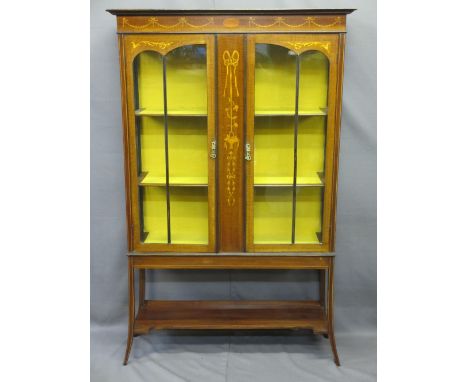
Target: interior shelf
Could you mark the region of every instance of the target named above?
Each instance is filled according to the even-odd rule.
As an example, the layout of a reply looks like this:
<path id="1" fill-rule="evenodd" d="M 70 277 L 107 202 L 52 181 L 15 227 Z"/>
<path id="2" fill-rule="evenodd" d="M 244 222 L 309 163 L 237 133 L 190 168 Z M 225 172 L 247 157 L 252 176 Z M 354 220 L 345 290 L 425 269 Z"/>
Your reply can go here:
<path id="1" fill-rule="evenodd" d="M 188 117 L 192 116 L 197 117 L 206 117 L 207 115 L 206 111 L 198 110 L 178 110 L 174 111 L 168 111 L 167 115 L 170 116 L 175 116 Z M 164 116 L 164 112 L 163 110 L 151 109 L 142 108 L 140 109 L 135 110 L 135 115 L 138 116 Z"/>
<path id="2" fill-rule="evenodd" d="M 283 116 L 295 116 L 295 110 L 258 110 L 254 112 L 256 117 L 262 117 Z M 299 110 L 298 113 L 299 116 L 325 116 L 329 113 L 327 108 L 319 108 L 315 110 Z"/>
<path id="3" fill-rule="evenodd" d="M 309 234 L 307 239 L 303 239 L 300 237 L 296 237 L 295 244 L 320 244 L 322 243 L 321 238 L 321 233 L 316 233 L 314 234 Z M 273 244 L 278 245 L 292 245 L 291 238 L 287 239 L 287 240 L 283 239 L 261 240 L 256 239 L 254 244 L 263 245 Z"/>
<path id="4" fill-rule="evenodd" d="M 144 232 L 141 241 L 146 244 L 151 243 L 167 244 L 167 231 L 162 232 L 158 231 L 152 232 Z M 207 239 L 200 239 L 198 240 L 193 238 L 189 240 L 183 240 L 171 239 L 171 244 L 180 244 L 201 245 L 207 245 Z"/>
<path id="5" fill-rule="evenodd" d="M 327 333 L 327 325 L 326 316 L 323 308 L 318 301 L 268 301 L 264 300 L 256 301 L 221 301 L 217 300 L 199 301 L 174 301 L 150 300 L 144 302 L 137 315 L 134 328 L 135 334 L 142 334 L 154 329 L 312 329 L 316 333 Z"/>
<path id="6" fill-rule="evenodd" d="M 281 186 L 293 186 L 293 176 L 285 176 L 281 177 L 275 176 L 256 176 L 254 179 L 254 187 Z M 324 187 L 323 173 L 316 173 L 310 176 L 298 176 L 296 180 L 296 186 L 301 187 Z"/>
<path id="7" fill-rule="evenodd" d="M 208 187 L 208 181 L 207 177 L 199 176 L 171 176 L 169 179 L 169 186 L 192 187 Z M 139 180 L 139 185 L 144 186 L 166 186 L 166 180 L 165 176 L 155 176 L 145 172 L 140 175 Z"/>

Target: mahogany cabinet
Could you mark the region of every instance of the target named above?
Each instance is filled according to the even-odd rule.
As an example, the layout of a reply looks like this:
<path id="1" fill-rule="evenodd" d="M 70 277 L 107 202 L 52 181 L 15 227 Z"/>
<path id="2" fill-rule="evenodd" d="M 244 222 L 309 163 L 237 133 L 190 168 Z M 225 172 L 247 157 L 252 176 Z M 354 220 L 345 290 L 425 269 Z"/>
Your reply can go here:
<path id="1" fill-rule="evenodd" d="M 338 161 L 346 18 L 352 10 L 308 10 L 213 11 L 109 10 L 117 19 L 120 60 L 128 235 L 129 313 L 128 343 L 124 364 L 128 360 L 134 336 L 163 328 L 206 329 L 306 328 L 330 338 L 335 361 L 339 365 L 333 330 L 333 278 Z M 316 301 L 150 301 L 145 298 L 145 272 L 152 269 L 312 269 L 320 272 L 320 299 Z M 135 306 L 134 274 L 138 270 L 138 307 Z"/>

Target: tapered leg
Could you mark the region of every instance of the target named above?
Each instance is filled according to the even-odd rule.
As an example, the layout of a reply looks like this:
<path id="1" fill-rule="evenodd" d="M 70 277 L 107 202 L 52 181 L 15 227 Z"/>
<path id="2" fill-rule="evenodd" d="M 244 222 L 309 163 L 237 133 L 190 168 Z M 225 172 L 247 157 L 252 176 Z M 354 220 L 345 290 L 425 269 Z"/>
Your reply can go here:
<path id="1" fill-rule="evenodd" d="M 146 274 L 146 270 L 144 269 L 140 269 L 139 272 L 139 303 L 140 309 L 143 305 L 145 300 L 145 286 Z"/>
<path id="2" fill-rule="evenodd" d="M 133 341 L 133 333 L 135 312 L 134 289 L 134 277 L 133 260 L 129 255 L 128 262 L 128 274 L 129 306 L 129 310 L 128 331 L 127 344 L 126 351 L 123 364 L 127 366 L 129 356 L 130 354 Z"/>
<path id="3" fill-rule="evenodd" d="M 340 367 L 340 362 L 337 351 L 334 330 L 333 308 L 334 302 L 334 259 L 332 256 L 330 259 L 330 265 L 328 279 L 328 296 L 327 300 L 328 304 L 327 314 L 328 320 L 328 333 L 331 346 L 334 357 L 335 364 Z"/>
<path id="4" fill-rule="evenodd" d="M 326 271 L 325 269 L 321 270 L 323 269 L 319 270 L 319 295 L 320 303 L 324 308 L 325 306 L 325 302 L 326 294 L 325 296 L 326 290 Z"/>
<path id="5" fill-rule="evenodd" d="M 320 304 L 324 310 L 325 312 L 326 310 L 326 305 L 325 307 L 326 299 L 326 270 L 323 269 L 319 270 L 319 300 Z M 328 338 L 328 334 L 323 334 L 324 338 Z"/>

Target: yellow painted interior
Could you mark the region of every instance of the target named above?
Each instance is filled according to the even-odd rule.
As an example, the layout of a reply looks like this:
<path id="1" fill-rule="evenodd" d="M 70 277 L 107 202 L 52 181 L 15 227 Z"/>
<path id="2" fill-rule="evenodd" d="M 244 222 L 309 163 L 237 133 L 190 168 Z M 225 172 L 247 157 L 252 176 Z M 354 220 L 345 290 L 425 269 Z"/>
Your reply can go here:
<path id="1" fill-rule="evenodd" d="M 295 115 L 295 111 L 288 110 L 282 109 L 284 110 L 265 110 L 255 111 L 255 116 L 293 116 Z M 299 110 L 298 114 L 301 115 L 315 115 L 322 116 L 327 115 L 327 108 L 318 108 L 320 109 L 308 110 Z"/>
<path id="2" fill-rule="evenodd" d="M 293 183 L 292 177 L 284 177 L 273 176 L 269 177 L 255 177 L 254 184 L 256 186 L 264 186 L 271 185 L 284 186 L 289 185 L 290 187 Z M 323 186 L 323 182 L 318 173 L 314 173 L 310 176 L 305 176 L 297 177 L 296 184 L 300 186 L 303 185 L 312 185 Z"/>
<path id="3" fill-rule="evenodd" d="M 179 110 L 175 111 L 173 110 L 167 114 L 170 116 L 205 116 L 208 114 L 205 112 L 199 111 Z M 164 112 L 161 110 L 148 109 L 142 108 L 144 109 L 139 109 L 135 110 L 135 115 L 138 116 L 163 116 Z"/>
<path id="4" fill-rule="evenodd" d="M 322 53 L 318 51 L 307 51 L 300 54 L 299 96 L 299 111 L 304 113 L 314 110 L 327 107 L 328 85 L 328 74 L 329 70 L 327 57 Z"/>
<path id="5" fill-rule="evenodd" d="M 291 243 L 293 188 L 287 186 L 293 184 L 294 164 L 294 118 L 296 89 L 295 56 L 288 54 L 288 49 L 268 44 L 257 44 L 256 49 L 255 84 L 254 170 L 254 244 L 286 244 Z M 308 51 L 300 54 L 299 93 L 299 117 L 297 144 L 297 172 L 295 242 L 312 244 L 320 242 L 317 233 L 321 233 L 324 184 L 320 175 L 324 173 L 325 145 L 328 86 L 328 60 L 322 53 L 315 51 Z M 313 185 L 317 187 L 300 187 Z"/>
<path id="6" fill-rule="evenodd" d="M 141 166 L 141 172 L 148 172 L 148 176 L 165 178 L 165 149 L 164 126 L 164 117 L 140 117 L 140 122 L 141 130 L 140 128 Z"/>
<path id="7" fill-rule="evenodd" d="M 176 244 L 208 244 L 208 191 L 207 187 L 170 187 L 171 224 L 171 243 Z"/>
<path id="8" fill-rule="evenodd" d="M 254 191 L 254 244 L 291 244 L 292 224 L 292 207 L 293 196 L 292 187 L 257 187 Z M 312 244 L 320 242 L 317 233 L 321 233 L 322 229 L 322 219 L 323 187 L 297 187 L 296 192 L 296 207 L 295 244 Z"/>
<path id="9" fill-rule="evenodd" d="M 145 109 L 157 111 L 162 114 L 164 109 L 163 98 L 163 72 L 162 57 L 159 53 L 152 51 L 144 51 L 135 58 L 134 65 L 136 66 L 138 82 L 138 105 L 140 109 Z"/>
<path id="10" fill-rule="evenodd" d="M 254 144 L 254 204 L 254 244 L 291 244 L 292 214 L 292 187 L 276 187 L 270 185 L 292 185 L 294 169 L 294 119 L 290 117 L 259 117 L 255 119 Z M 321 232 L 323 182 L 319 175 L 324 169 L 325 127 L 325 117 L 300 117 L 298 128 L 297 177 L 296 206 L 296 243 L 319 243 L 317 232 Z M 321 185 L 318 187 L 299 187 L 302 185 Z"/>
<path id="11" fill-rule="evenodd" d="M 166 79 L 168 110 L 168 143 L 170 198 L 171 244 L 208 244 L 208 187 L 207 100 L 206 51 L 204 46 L 188 46 L 176 49 L 167 55 Z M 163 82 L 162 56 L 155 52 L 146 51 L 141 53 L 135 61 L 137 71 L 138 97 L 136 114 L 140 122 L 140 142 L 141 176 L 140 185 L 143 210 L 143 230 L 147 233 L 145 243 L 168 243 L 166 190 Z"/>
<path id="12" fill-rule="evenodd" d="M 207 83 L 206 48 L 202 45 L 190 45 L 175 49 L 167 54 L 166 69 L 167 103 L 168 115 L 207 115 Z M 164 115 L 163 74 L 162 56 L 158 53 L 153 51 L 144 51 L 134 60 L 138 74 L 138 107 L 134 114 L 138 115 Z"/>
<path id="13" fill-rule="evenodd" d="M 207 114 L 207 78 L 206 55 L 206 47 L 202 45 L 191 45 L 180 47 L 172 51 L 167 54 L 167 94 L 168 114 L 178 113 L 201 114 Z"/>
<path id="14" fill-rule="evenodd" d="M 256 44 L 255 80 L 255 115 L 274 114 L 294 114 L 295 110 L 296 84 L 296 69 L 295 56 L 290 54 L 288 49 L 281 46 L 266 44 Z M 307 114 L 326 115 L 328 88 L 328 81 L 329 65 L 328 60 L 322 52 L 310 50 L 300 54 L 299 99 L 298 110 L 299 114 Z"/>
<path id="15" fill-rule="evenodd" d="M 167 243 L 167 215 L 166 192 L 165 187 L 141 187 L 141 193 L 143 201 L 143 230 L 148 233 L 145 243 Z"/>
<path id="16" fill-rule="evenodd" d="M 292 231 L 292 187 L 258 187 L 254 189 L 254 244 L 290 244 Z"/>
<path id="17" fill-rule="evenodd" d="M 168 117 L 168 136 L 169 158 L 169 177 L 170 184 L 177 183 L 177 178 L 182 177 L 197 177 L 197 183 L 208 184 L 208 154 L 207 119 L 198 117 Z"/>
<path id="18" fill-rule="evenodd" d="M 176 186 L 206 186 L 206 177 L 189 176 L 185 177 L 186 176 L 176 177 L 177 178 L 172 177 L 170 180 L 170 185 Z M 165 186 L 166 182 L 165 176 L 154 176 L 151 174 L 146 174 L 142 180 L 141 179 L 140 185 L 152 185 Z"/>
<path id="19" fill-rule="evenodd" d="M 320 243 L 316 233 L 321 233 L 322 229 L 322 214 L 323 192 L 323 188 L 319 187 L 298 187 L 296 190 L 296 204 L 295 243 Z"/>
<path id="20" fill-rule="evenodd" d="M 292 184 L 293 180 L 294 160 L 294 117 L 289 117 L 280 116 L 276 117 L 255 117 L 254 138 L 254 183 L 257 183 L 257 178 L 266 178 L 279 177 L 289 179 L 287 183 Z"/>
<path id="21" fill-rule="evenodd" d="M 169 180 L 171 185 L 183 184 L 208 185 L 208 159 L 207 136 L 207 118 L 191 117 L 168 117 Z M 142 172 L 148 172 L 140 184 L 165 184 L 165 156 L 164 117 L 141 117 L 141 134 L 140 139 Z"/>
<path id="22" fill-rule="evenodd" d="M 298 179 L 297 183 L 300 183 L 299 178 L 303 177 L 318 176 L 317 173 L 324 172 L 325 146 L 326 117 L 303 117 L 299 118 L 297 145 L 297 173 Z"/>
<path id="23" fill-rule="evenodd" d="M 207 118 L 175 117 L 168 117 L 169 172 L 169 184 L 208 184 L 208 160 L 207 137 Z M 141 170 L 148 173 L 140 184 L 165 183 L 165 154 L 164 117 L 140 117 L 141 129 L 140 141 L 141 149 Z"/>
<path id="24" fill-rule="evenodd" d="M 167 82 L 168 114 L 174 116 L 168 118 L 169 165 L 172 243 L 189 244 L 208 244 L 208 187 L 175 187 L 179 185 L 204 185 L 208 184 L 207 119 L 195 116 L 207 114 L 206 54 L 197 47 L 183 47 L 169 53 L 167 57 Z M 136 114 L 141 116 L 141 170 L 148 173 L 140 184 L 165 186 L 164 119 L 156 115 L 163 115 L 162 60 L 158 53 L 145 51 L 137 59 L 139 108 Z M 294 118 L 286 116 L 256 117 L 255 122 L 254 184 L 259 185 L 287 185 L 293 182 L 294 140 Z M 255 76 L 255 114 L 293 114 L 295 98 L 295 61 L 285 48 L 260 43 L 257 49 Z M 291 243 L 292 211 L 292 187 L 254 187 L 254 243 Z M 300 117 L 298 129 L 298 173 L 297 184 L 310 185 L 323 184 L 317 173 L 324 171 L 325 117 Z M 309 52 L 301 54 L 299 113 L 325 115 L 327 102 L 328 62 L 321 53 Z M 318 243 L 317 232 L 321 232 L 323 187 L 298 187 L 296 205 L 296 243 Z M 151 187 L 142 187 L 144 232 L 148 232 L 145 243 L 167 243 L 166 187 Z M 188 114 L 196 117 L 182 117 Z"/>
<path id="25" fill-rule="evenodd" d="M 277 116 L 279 117 L 259 117 L 255 118 L 254 141 L 254 185 L 279 184 L 293 184 L 294 164 L 294 117 Z M 325 117 L 300 117 L 298 126 L 297 177 L 297 184 L 323 184 L 318 173 L 324 171 L 325 126 L 326 122 Z"/>
<path id="26" fill-rule="evenodd" d="M 208 196 L 206 187 L 170 187 L 170 193 L 171 243 L 176 244 L 208 244 Z M 166 198 L 166 191 L 165 187 L 142 187 L 143 205 L 144 231 L 148 233 L 145 243 L 167 243 L 167 221 Z"/>
<path id="27" fill-rule="evenodd" d="M 275 112 L 280 113 L 294 113 L 295 107 L 295 86 L 296 82 L 295 75 L 296 65 L 295 60 L 295 56 L 288 54 L 289 49 L 277 45 L 265 44 L 256 44 L 255 73 L 255 112 L 258 113 L 266 112 L 271 113 Z"/>

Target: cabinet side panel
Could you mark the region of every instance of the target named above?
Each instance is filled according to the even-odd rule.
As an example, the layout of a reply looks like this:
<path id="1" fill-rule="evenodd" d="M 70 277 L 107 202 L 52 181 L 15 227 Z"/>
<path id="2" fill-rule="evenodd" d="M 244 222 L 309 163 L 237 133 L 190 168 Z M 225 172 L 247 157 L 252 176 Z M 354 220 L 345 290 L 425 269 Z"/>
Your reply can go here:
<path id="1" fill-rule="evenodd" d="M 344 34 L 340 34 L 337 67 L 337 82 L 336 99 L 337 99 L 335 119 L 335 147 L 334 151 L 335 155 L 334 166 L 333 193 L 333 197 L 331 205 L 330 242 L 330 251 L 334 253 L 335 249 L 336 215 L 338 187 L 339 157 L 341 122 L 342 99 L 344 68 L 344 58 L 346 35 Z"/>
<path id="2" fill-rule="evenodd" d="M 119 35 L 119 52 L 120 68 L 121 90 L 122 119 L 123 137 L 124 161 L 125 182 L 126 196 L 126 209 L 127 231 L 127 243 L 129 252 L 133 250 L 131 219 L 132 219 L 131 206 L 131 199 L 130 174 L 129 165 L 130 167 L 128 147 L 128 121 L 126 81 L 125 54 L 124 36 Z"/>
<path id="3" fill-rule="evenodd" d="M 244 167 L 243 153 L 244 142 L 244 35 L 219 35 L 217 38 L 218 76 L 218 138 L 219 154 L 218 158 L 219 200 L 218 208 L 219 214 L 219 252 L 236 252 L 244 250 L 244 195 L 243 191 Z"/>

